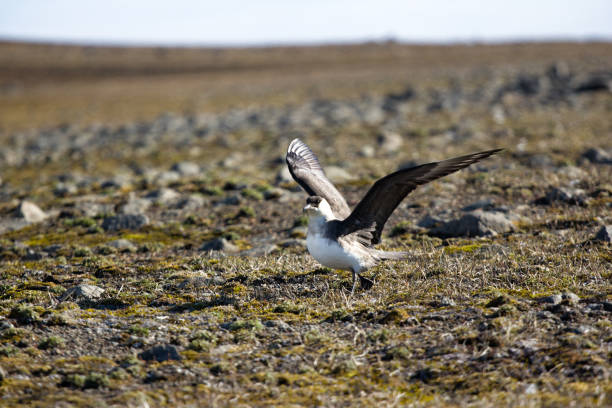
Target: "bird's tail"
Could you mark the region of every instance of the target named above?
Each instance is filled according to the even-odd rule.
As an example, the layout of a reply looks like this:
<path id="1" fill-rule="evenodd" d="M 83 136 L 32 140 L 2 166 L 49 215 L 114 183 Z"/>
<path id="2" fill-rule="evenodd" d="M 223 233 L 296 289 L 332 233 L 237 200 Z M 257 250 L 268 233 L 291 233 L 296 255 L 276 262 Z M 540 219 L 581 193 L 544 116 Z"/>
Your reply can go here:
<path id="1" fill-rule="evenodd" d="M 376 254 L 377 257 L 382 260 L 400 260 L 407 259 L 409 256 L 409 252 L 403 252 L 385 251 L 379 250 Z"/>

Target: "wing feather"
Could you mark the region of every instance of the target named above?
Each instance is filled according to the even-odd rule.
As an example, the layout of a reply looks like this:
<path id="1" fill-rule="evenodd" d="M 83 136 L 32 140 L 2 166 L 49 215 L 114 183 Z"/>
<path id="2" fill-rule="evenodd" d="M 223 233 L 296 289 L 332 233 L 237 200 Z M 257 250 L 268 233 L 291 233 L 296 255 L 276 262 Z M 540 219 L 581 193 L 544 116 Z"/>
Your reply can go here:
<path id="1" fill-rule="evenodd" d="M 403 199 L 417 187 L 457 171 L 501 151 L 502 149 L 494 149 L 436 162 L 425 164 L 411 168 L 400 170 L 378 180 L 370 189 L 348 217 L 342 221 L 336 230 L 339 235 L 348 235 L 358 230 L 374 228 L 370 245 L 379 244 L 382 231 L 388 218 Z"/>
<path id="2" fill-rule="evenodd" d="M 350 209 L 346 201 L 342 195 L 326 176 L 316 156 L 308 146 L 299 139 L 295 138 L 290 144 L 286 156 L 286 160 L 290 173 L 297 183 L 311 196 L 315 195 L 323 197 L 329 203 L 332 210 L 338 218 L 343 219 L 347 217 L 350 213 Z"/>

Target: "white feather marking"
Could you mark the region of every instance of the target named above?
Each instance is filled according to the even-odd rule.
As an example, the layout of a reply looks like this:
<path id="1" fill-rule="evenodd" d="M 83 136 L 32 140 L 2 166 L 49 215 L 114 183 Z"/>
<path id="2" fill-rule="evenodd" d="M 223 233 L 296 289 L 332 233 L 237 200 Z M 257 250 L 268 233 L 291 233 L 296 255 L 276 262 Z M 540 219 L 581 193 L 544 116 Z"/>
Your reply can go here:
<path id="1" fill-rule="evenodd" d="M 328 267 L 338 269 L 360 271 L 362 268 L 359 258 L 344 249 L 338 242 L 325 238 L 318 234 L 307 234 L 307 247 L 310 254 L 321 264 Z"/>

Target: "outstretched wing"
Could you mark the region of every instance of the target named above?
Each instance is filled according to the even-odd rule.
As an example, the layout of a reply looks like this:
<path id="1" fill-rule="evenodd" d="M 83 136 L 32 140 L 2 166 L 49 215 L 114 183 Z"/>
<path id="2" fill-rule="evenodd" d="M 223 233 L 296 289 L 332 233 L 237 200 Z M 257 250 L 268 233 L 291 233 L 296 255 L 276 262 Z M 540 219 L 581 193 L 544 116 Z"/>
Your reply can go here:
<path id="1" fill-rule="evenodd" d="M 418 186 L 422 185 L 457 171 L 504 149 L 494 149 L 437 162 L 430 163 L 398 171 L 380 179 L 374 184 L 349 216 L 344 221 L 339 221 L 336 230 L 340 236 L 349 234 L 359 230 L 374 228 L 370 245 L 379 244 L 382 231 L 388 218 L 403 199 Z"/>
<path id="2" fill-rule="evenodd" d="M 337 217 L 343 219 L 347 217 L 350 213 L 350 209 L 345 199 L 326 176 L 316 156 L 308 146 L 300 140 L 296 138 L 290 144 L 287 152 L 286 159 L 290 173 L 297 183 L 311 196 L 315 195 L 323 197 L 329 204 L 332 210 Z"/>

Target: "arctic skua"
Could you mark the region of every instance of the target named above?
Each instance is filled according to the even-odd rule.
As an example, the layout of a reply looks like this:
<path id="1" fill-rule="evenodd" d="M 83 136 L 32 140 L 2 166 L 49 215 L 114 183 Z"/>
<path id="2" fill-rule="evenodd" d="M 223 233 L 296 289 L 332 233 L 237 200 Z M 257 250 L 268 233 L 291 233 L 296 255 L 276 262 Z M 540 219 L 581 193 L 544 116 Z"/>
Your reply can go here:
<path id="1" fill-rule="evenodd" d="M 384 260 L 396 260 L 405 259 L 409 253 L 378 250 L 374 246 L 380 242 L 382 231 L 387 220 L 402 200 L 417 187 L 457 171 L 499 152 L 504 149 L 494 149 L 399 170 L 376 181 L 352 212 L 343 196 L 327 177 L 316 156 L 310 148 L 299 139 L 294 139 L 290 144 L 285 158 L 290 172 L 295 181 L 310 195 L 303 210 L 309 217 L 307 240 L 307 247 L 310 254 L 322 265 L 336 269 L 352 271 L 351 297 L 356 289 L 357 277 L 363 289 L 369 289 L 374 282 L 360 274 Z"/>

